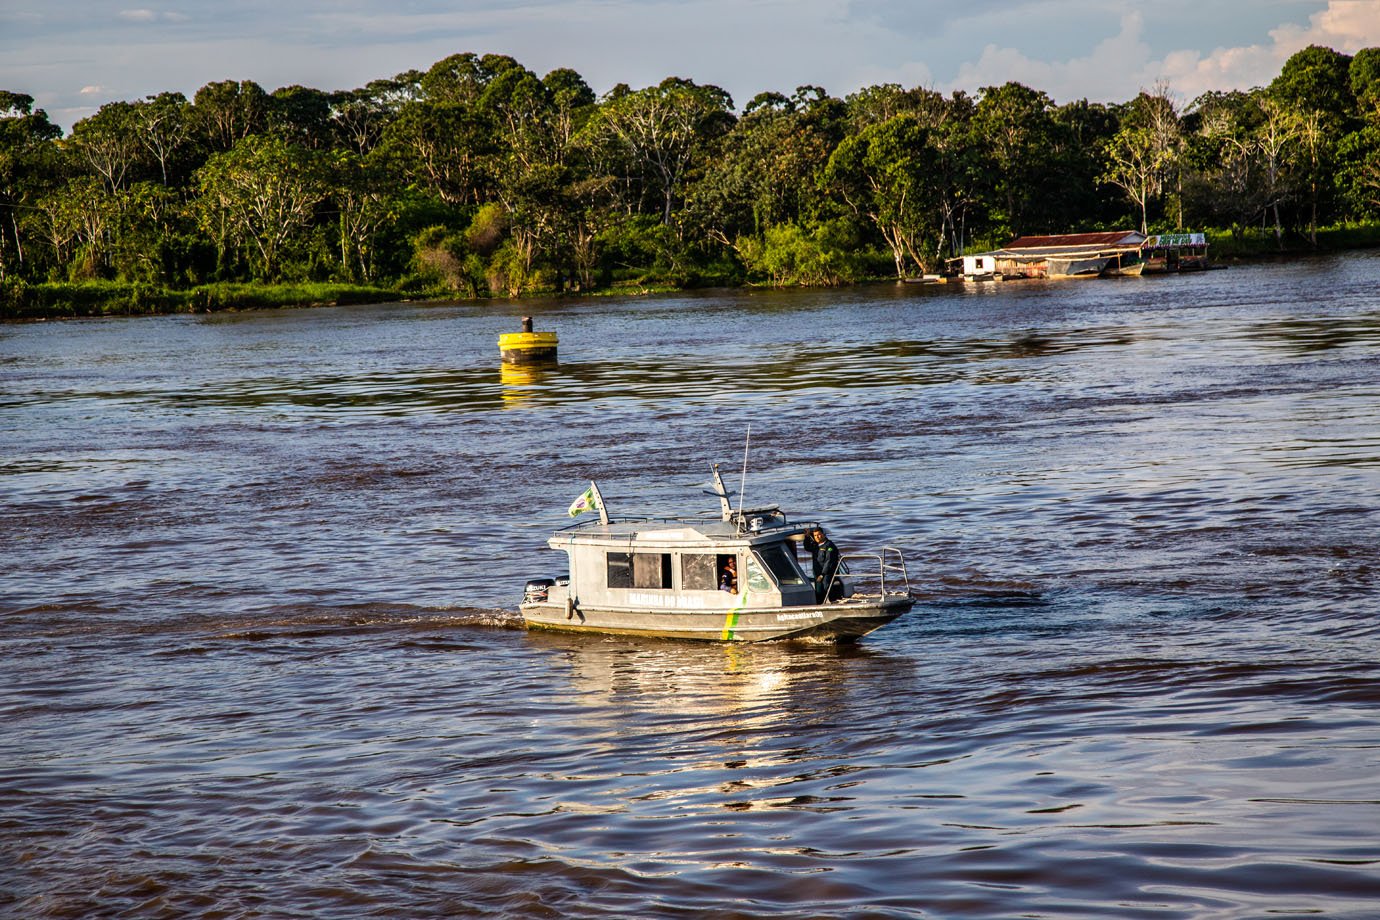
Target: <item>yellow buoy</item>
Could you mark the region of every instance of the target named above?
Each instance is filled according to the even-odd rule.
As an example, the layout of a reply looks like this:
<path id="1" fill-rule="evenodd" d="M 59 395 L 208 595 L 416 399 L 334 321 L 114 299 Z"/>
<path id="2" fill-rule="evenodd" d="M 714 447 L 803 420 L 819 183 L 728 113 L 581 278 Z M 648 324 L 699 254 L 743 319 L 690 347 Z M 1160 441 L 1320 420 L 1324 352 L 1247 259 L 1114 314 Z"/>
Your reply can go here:
<path id="1" fill-rule="evenodd" d="M 532 328 L 532 321 L 530 317 L 522 317 L 522 331 L 515 333 L 506 333 L 499 336 L 498 343 L 502 360 L 511 364 L 522 364 L 554 361 L 557 356 L 558 338 L 556 332 L 535 332 Z"/>

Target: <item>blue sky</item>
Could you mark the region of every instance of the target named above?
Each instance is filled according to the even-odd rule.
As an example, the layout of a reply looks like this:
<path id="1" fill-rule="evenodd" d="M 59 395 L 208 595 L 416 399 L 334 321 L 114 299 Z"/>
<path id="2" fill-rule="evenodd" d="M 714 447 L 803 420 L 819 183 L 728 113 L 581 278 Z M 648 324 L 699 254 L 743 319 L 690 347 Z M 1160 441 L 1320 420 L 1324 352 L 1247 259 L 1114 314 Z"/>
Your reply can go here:
<path id="1" fill-rule="evenodd" d="M 295 83 L 325 90 L 354 88 L 461 51 L 508 53 L 541 75 L 557 67 L 573 67 L 601 94 L 619 81 L 641 87 L 674 75 L 723 86 L 740 107 L 758 92 L 814 83 L 841 97 L 865 85 L 885 82 L 971 92 L 1014 79 L 1048 92 L 1057 100 L 1122 101 L 1163 80 L 1183 102 L 1208 89 L 1247 88 L 1269 82 L 1289 55 L 1312 42 L 1350 53 L 1380 44 L 1380 0 L 1155 0 L 1146 4 L 1091 0 L 753 0 L 479 0 L 304 0 L 161 0 L 0 0 L 0 89 L 29 93 L 65 129 L 106 102 L 176 89 L 190 96 L 207 81 L 252 79 L 268 90 Z"/>

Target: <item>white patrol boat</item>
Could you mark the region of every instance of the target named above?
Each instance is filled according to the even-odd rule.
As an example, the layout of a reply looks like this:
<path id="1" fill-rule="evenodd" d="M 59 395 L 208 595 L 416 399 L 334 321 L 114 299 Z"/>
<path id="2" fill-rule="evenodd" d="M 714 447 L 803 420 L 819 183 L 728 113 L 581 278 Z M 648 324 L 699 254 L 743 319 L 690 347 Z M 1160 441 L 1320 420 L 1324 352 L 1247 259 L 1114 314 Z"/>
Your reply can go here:
<path id="1" fill-rule="evenodd" d="M 807 551 L 803 569 L 797 551 L 812 546 L 810 534 L 820 528 L 816 522 L 792 522 L 776 507 L 734 510 L 716 465 L 713 470 L 714 493 L 722 504 L 720 517 L 611 520 L 594 483 L 570 510 L 598 510 L 600 519 L 562 529 L 547 544 L 568 554 L 569 576 L 529 580 L 520 609 L 528 628 L 721 641 L 755 641 L 785 639 L 852 641 L 890 622 L 914 606 L 904 562 L 899 550 L 887 546 L 877 553 L 844 555 L 828 585 L 820 581 L 818 601 L 811 556 Z"/>

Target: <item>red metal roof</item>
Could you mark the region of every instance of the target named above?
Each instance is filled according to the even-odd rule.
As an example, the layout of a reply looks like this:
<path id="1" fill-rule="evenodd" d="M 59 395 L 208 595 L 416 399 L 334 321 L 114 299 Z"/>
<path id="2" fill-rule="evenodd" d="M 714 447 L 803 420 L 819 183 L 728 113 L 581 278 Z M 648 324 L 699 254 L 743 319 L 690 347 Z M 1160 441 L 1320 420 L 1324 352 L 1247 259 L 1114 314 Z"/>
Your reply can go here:
<path id="1" fill-rule="evenodd" d="M 1015 249 L 1030 249 L 1050 247 L 1137 245 L 1145 238 L 1135 231 L 1112 231 L 1105 232 L 1051 235 L 1033 235 L 1023 236 L 1009 242 L 1004 248 L 1008 250 Z"/>

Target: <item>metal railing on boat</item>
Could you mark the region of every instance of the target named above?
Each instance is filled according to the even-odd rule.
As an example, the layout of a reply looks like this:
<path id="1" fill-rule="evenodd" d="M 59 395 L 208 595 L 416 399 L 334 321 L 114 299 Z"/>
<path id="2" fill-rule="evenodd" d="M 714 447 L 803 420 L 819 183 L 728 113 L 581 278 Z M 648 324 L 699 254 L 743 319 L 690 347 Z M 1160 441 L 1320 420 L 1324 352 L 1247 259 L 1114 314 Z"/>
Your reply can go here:
<path id="1" fill-rule="evenodd" d="M 840 572 L 835 575 L 836 579 L 845 573 L 851 582 L 855 593 L 884 596 L 890 594 L 910 594 L 910 588 L 908 575 L 903 554 L 897 548 L 888 546 L 875 553 L 847 553 L 841 555 Z M 855 564 L 849 565 L 851 559 Z"/>

